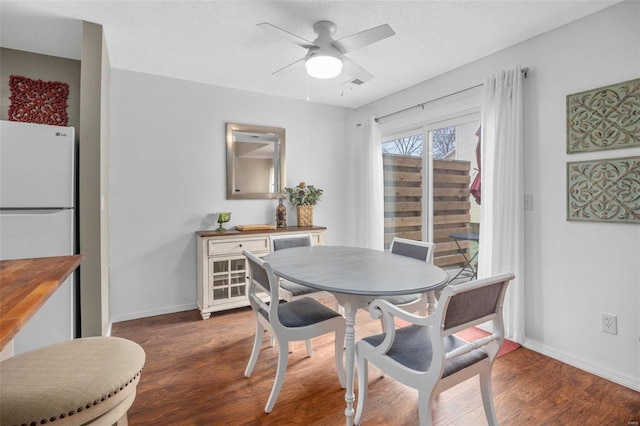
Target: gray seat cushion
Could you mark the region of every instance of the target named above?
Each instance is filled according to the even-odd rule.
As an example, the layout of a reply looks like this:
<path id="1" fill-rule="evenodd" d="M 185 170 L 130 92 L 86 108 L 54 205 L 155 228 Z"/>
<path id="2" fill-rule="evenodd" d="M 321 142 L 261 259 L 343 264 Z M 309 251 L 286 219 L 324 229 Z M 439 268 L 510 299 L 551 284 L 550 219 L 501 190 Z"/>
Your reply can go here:
<path id="1" fill-rule="evenodd" d="M 307 286 L 302 285 L 286 280 L 282 280 L 280 283 L 280 288 L 290 292 L 293 297 L 314 293 L 318 292 L 318 290 Z"/>
<path id="2" fill-rule="evenodd" d="M 279 311 L 280 322 L 285 326 L 290 327 L 301 327 L 320 322 L 331 318 L 340 316 L 338 313 L 312 298 L 305 297 L 281 305 Z"/>
<path id="3" fill-rule="evenodd" d="M 400 305 L 413 302 L 418 300 L 421 296 L 421 294 L 410 294 L 412 295 L 407 295 L 391 296 L 383 297 L 382 299 L 387 301 L 395 305 Z"/>
<path id="4" fill-rule="evenodd" d="M 341 315 L 317 301 L 311 298 L 303 297 L 303 298 L 288 302 L 281 302 L 278 310 L 280 322 L 286 327 L 291 327 L 291 328 L 308 326 Z M 261 309 L 260 313 L 267 319 L 267 312 Z"/>
<path id="5" fill-rule="evenodd" d="M 126 339 L 111 337 L 86 337 L 48 346 L 15 356 L 0 362 L 0 425 L 43 424 L 76 417 L 91 418 L 98 417 L 112 408 L 115 400 L 123 399 L 134 390 L 145 362 L 145 352 L 139 345 Z"/>
<path id="6" fill-rule="evenodd" d="M 387 355 L 399 363 L 407 367 L 415 370 L 424 372 L 429 369 L 432 361 L 433 355 L 432 345 L 428 336 L 428 328 L 420 326 L 411 325 L 409 326 L 397 329 L 395 339 Z M 446 361 L 445 368 L 442 378 L 446 377 L 483 359 L 488 357 L 487 353 L 481 349 L 476 349 L 464 355 Z M 456 348 L 469 343 L 453 335 L 445 337 L 445 351 L 449 352 Z M 380 334 L 362 339 L 374 346 L 378 346 L 384 339 L 385 334 Z"/>

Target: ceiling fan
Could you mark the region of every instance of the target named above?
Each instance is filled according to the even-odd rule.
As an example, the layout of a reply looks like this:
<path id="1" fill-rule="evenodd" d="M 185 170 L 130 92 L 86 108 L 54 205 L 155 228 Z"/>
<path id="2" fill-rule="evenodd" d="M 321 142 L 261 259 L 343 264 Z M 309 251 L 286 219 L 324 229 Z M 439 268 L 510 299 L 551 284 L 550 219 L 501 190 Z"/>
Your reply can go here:
<path id="1" fill-rule="evenodd" d="M 313 77 L 323 79 L 333 78 L 341 74 L 343 70 L 354 79 L 350 82 L 361 84 L 371 79 L 373 75 L 345 56 L 345 54 L 394 35 L 394 31 L 387 23 L 337 40 L 332 39 L 337 29 L 336 24 L 330 21 L 319 21 L 314 24 L 313 31 L 319 36 L 312 42 L 266 22 L 256 25 L 259 27 L 306 49 L 307 53 L 304 57 L 272 73 L 277 75 L 297 65 L 304 63 L 308 74 Z"/>

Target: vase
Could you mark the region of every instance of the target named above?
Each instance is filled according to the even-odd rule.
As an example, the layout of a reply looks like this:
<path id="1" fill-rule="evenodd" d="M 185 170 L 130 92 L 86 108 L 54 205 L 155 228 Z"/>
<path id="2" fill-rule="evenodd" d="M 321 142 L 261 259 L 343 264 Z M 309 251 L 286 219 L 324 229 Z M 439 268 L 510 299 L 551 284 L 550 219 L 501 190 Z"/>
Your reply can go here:
<path id="1" fill-rule="evenodd" d="M 286 228 L 286 208 L 283 203 L 283 199 L 279 199 L 279 203 L 276 209 L 276 227 L 279 228 Z"/>
<path id="2" fill-rule="evenodd" d="M 219 227 L 215 230 L 221 232 L 227 231 L 226 230 L 223 226 L 223 224 L 229 222 L 230 220 L 231 212 L 220 212 L 218 215 L 218 219 Z"/>
<path id="3" fill-rule="evenodd" d="M 297 219 L 299 227 L 309 227 L 313 226 L 313 205 L 297 205 Z"/>

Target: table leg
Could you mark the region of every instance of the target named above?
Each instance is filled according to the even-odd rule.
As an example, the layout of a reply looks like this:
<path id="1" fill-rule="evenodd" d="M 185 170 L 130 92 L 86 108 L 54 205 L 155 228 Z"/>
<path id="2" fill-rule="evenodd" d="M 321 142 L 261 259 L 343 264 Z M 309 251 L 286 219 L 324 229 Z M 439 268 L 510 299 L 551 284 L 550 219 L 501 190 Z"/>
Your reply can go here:
<path id="1" fill-rule="evenodd" d="M 437 301 L 435 295 L 435 291 L 430 291 L 426 293 L 427 303 L 427 311 L 429 315 L 433 314 L 436 310 L 436 303 Z"/>
<path id="2" fill-rule="evenodd" d="M 345 413 L 347 426 L 353 426 L 355 411 L 353 407 L 355 399 L 354 390 L 355 364 L 355 320 L 358 309 L 367 307 L 374 297 L 337 293 L 333 293 L 342 308 L 346 323 L 345 350 L 346 365 L 345 369 L 346 377 L 346 389 L 345 396 L 346 406 Z"/>
<path id="3" fill-rule="evenodd" d="M 453 238 L 455 243 L 458 248 L 458 252 L 464 257 L 465 263 L 460 271 L 452 278 L 449 280 L 451 281 L 455 280 L 459 276 L 464 273 L 467 268 L 469 268 L 471 272 L 470 280 L 477 278 L 477 270 L 474 269 L 471 263 L 475 259 L 479 252 L 477 252 L 470 258 L 468 258 L 464 250 L 460 245 L 458 239 Z"/>
<path id="4" fill-rule="evenodd" d="M 475 270 L 472 264 L 473 260 L 477 257 L 478 253 L 477 251 L 471 258 L 469 262 L 469 267 L 473 273 L 471 279 L 477 279 L 477 268 L 476 266 Z"/>
<path id="5" fill-rule="evenodd" d="M 355 412 L 353 408 L 353 404 L 355 399 L 354 390 L 355 360 L 355 316 L 358 308 L 352 302 L 347 302 L 344 306 L 345 311 L 346 329 L 346 390 L 345 397 L 346 405 L 345 413 L 347 426 L 352 426 Z"/>

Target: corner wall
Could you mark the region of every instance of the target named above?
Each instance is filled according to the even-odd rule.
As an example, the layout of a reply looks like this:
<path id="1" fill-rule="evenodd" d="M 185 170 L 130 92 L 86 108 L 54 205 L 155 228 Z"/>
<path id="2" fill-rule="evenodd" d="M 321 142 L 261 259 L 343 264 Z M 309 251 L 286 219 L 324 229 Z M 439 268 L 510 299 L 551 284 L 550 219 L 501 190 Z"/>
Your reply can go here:
<path id="1" fill-rule="evenodd" d="M 82 44 L 80 118 L 79 183 L 80 200 L 79 205 L 80 252 L 84 256 L 80 269 L 82 326 L 82 337 L 108 334 L 109 302 L 109 286 L 108 275 L 104 276 L 104 271 L 108 266 L 108 257 L 103 265 L 105 253 L 108 253 L 108 236 L 103 233 L 103 221 L 108 222 L 108 211 L 103 209 L 103 191 L 108 192 L 108 159 L 101 156 L 108 151 L 108 140 L 102 140 L 109 125 L 108 116 L 104 116 L 105 101 L 103 95 L 109 88 L 102 85 L 109 82 L 103 79 L 103 72 L 108 63 L 103 64 L 104 52 L 102 26 L 95 23 L 83 22 L 82 33 Z"/>

